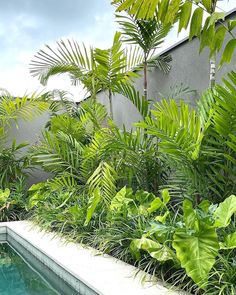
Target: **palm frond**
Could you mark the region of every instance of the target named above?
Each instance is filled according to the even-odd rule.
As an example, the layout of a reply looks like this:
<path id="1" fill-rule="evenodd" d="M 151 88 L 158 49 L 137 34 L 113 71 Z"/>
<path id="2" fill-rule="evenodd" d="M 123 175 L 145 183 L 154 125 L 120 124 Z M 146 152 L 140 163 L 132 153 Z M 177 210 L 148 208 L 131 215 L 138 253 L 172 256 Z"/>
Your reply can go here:
<path id="1" fill-rule="evenodd" d="M 80 179 L 80 168 L 81 158 L 83 151 L 83 146 L 73 138 L 60 132 L 58 136 L 47 131 L 43 132 L 43 140 L 40 146 L 35 146 L 33 149 L 33 159 L 35 163 L 41 165 L 45 170 L 53 173 L 57 176 L 62 176 L 69 175 L 73 177 L 78 180 Z"/>
<path id="2" fill-rule="evenodd" d="M 147 117 L 149 114 L 149 109 L 150 101 L 145 98 L 145 97 L 140 95 L 139 91 L 136 90 L 134 86 L 127 83 L 118 83 L 115 88 L 115 92 L 116 92 L 122 95 L 131 101 L 137 109 L 143 118 Z"/>
<path id="3" fill-rule="evenodd" d="M 117 174 L 115 170 L 107 163 L 102 161 L 97 168 L 90 177 L 87 182 L 88 188 L 89 186 L 89 191 L 91 195 L 98 189 L 102 197 L 102 198 L 106 205 L 107 205 L 111 202 L 110 201 L 114 196 L 116 192 L 116 182 Z"/>
<path id="4" fill-rule="evenodd" d="M 58 41 L 55 49 L 48 45 L 47 44 L 45 50 L 40 50 L 34 57 L 30 64 L 30 71 L 32 76 L 39 77 L 41 83 L 46 84 L 50 76 L 57 75 L 63 73 L 67 73 L 71 75 L 72 80 L 80 80 L 84 78 L 84 75 L 88 74 L 92 71 L 95 70 L 95 66 L 93 54 L 94 51 L 93 48 L 86 48 L 85 44 L 80 45 L 77 41 L 67 39 L 66 41 L 62 40 Z"/>
<path id="5" fill-rule="evenodd" d="M 170 30 L 171 26 L 164 26 L 159 22 L 157 18 L 146 20 L 139 20 L 134 17 L 130 16 L 116 15 L 123 37 L 124 41 L 131 44 L 137 44 L 141 47 L 143 51 L 149 59 L 151 57 L 150 54 L 153 55 L 153 50 L 155 51 L 164 41 L 164 39 L 167 35 Z"/>
<path id="6" fill-rule="evenodd" d="M 170 63 L 172 60 L 172 59 L 171 55 L 167 54 L 168 55 L 157 55 L 150 58 L 149 58 L 147 63 L 149 67 L 155 67 L 161 70 L 164 74 L 168 74 L 171 69 L 171 67 Z"/>
<path id="7" fill-rule="evenodd" d="M 127 11 L 130 15 L 134 15 L 137 19 L 149 19 L 154 17 L 156 10 L 156 8 L 159 2 L 159 0 L 151 0 L 153 1 L 145 0 L 141 0 L 137 2 L 136 0 L 113 0 L 112 3 L 114 5 L 117 7 L 117 11 Z"/>
<path id="8" fill-rule="evenodd" d="M 195 110 L 189 110 L 189 106 L 182 101 L 179 108 L 175 100 L 166 101 L 168 100 L 164 100 L 159 103 L 155 103 L 155 108 L 152 112 L 155 118 L 147 117 L 144 123 L 139 123 L 136 125 L 146 129 L 148 133 L 156 136 L 161 139 L 160 146 L 161 149 L 175 158 L 181 161 L 185 162 L 189 160 L 191 161 L 197 158 L 199 153 L 199 147 L 200 147 L 204 132 L 207 126 L 202 126 L 199 118 L 197 115 Z"/>

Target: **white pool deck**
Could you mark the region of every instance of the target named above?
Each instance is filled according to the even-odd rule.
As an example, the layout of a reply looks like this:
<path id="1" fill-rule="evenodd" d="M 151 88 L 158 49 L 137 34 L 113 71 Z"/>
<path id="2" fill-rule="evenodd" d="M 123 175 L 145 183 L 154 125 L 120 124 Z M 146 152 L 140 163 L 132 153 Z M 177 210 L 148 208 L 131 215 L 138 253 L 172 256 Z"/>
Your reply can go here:
<path id="1" fill-rule="evenodd" d="M 42 231 L 36 226 L 30 222 L 26 221 L 17 221 L 19 222 L 0 223 L 0 229 L 4 227 L 12 231 L 53 260 L 71 274 L 99 294 L 104 295 L 174 295 L 187 294 L 185 293 L 167 289 L 159 282 L 153 283 L 147 281 L 141 283 L 141 279 L 143 275 L 142 271 L 137 275 L 137 268 L 116 259 L 108 255 L 103 255 L 97 251 L 79 244 L 71 243 L 67 243 L 62 238 L 54 236 L 55 234 Z"/>

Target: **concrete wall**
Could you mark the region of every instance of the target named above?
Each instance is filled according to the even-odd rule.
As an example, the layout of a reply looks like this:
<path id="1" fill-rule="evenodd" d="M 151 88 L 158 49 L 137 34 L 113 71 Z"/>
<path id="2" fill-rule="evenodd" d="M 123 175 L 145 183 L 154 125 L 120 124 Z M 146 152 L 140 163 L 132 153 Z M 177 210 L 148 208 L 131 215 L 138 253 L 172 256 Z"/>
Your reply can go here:
<path id="1" fill-rule="evenodd" d="M 196 38 L 190 42 L 187 40 L 172 48 L 167 52 L 172 55 L 171 70 L 167 76 L 157 69 L 153 69 L 148 72 L 148 98 L 155 101 L 160 100 L 163 95 L 167 96 L 172 92 L 171 87 L 183 85 L 190 88 L 188 89 L 194 92 L 183 95 L 183 99 L 193 105 L 199 97 L 203 91 L 207 89 L 209 85 L 210 68 L 209 59 L 209 51 L 206 47 L 203 52 L 199 55 L 199 40 Z M 115 95 L 113 100 L 114 108 L 114 121 L 120 126 L 124 125 L 128 128 L 130 128 L 134 122 L 140 121 L 140 116 L 135 108 L 129 100 L 119 95 Z M 230 65 L 225 65 L 217 72 L 216 81 L 221 82 L 222 78 L 231 70 L 236 70 L 236 54 L 235 54 Z M 140 78 L 136 79 L 134 82 L 136 89 L 143 93 L 143 76 L 141 72 Z M 99 101 L 107 106 L 108 106 L 108 97 L 106 93 L 100 92 L 98 96 Z M 230 19 L 236 18 L 235 14 L 230 15 Z M 217 58 L 217 64 L 219 64 L 219 57 L 222 52 Z"/>
<path id="2" fill-rule="evenodd" d="M 31 145 L 32 145 L 38 142 L 41 136 L 41 132 L 43 129 L 46 123 L 49 119 L 49 113 L 45 113 L 40 116 L 36 118 L 32 121 L 28 122 L 21 120 L 18 121 L 18 126 L 17 126 L 13 123 L 11 128 L 9 130 L 7 138 L 8 140 L 8 145 L 10 146 L 13 140 L 15 139 L 17 143 L 18 144 L 23 142 L 27 142 Z M 51 174 L 45 173 L 42 169 L 38 168 L 36 168 L 32 170 L 31 169 L 28 181 L 28 186 L 30 186 L 35 183 L 39 182 L 44 181 L 48 178 L 51 177 Z M 22 153 L 28 149 L 28 147 L 25 148 L 20 152 Z"/>

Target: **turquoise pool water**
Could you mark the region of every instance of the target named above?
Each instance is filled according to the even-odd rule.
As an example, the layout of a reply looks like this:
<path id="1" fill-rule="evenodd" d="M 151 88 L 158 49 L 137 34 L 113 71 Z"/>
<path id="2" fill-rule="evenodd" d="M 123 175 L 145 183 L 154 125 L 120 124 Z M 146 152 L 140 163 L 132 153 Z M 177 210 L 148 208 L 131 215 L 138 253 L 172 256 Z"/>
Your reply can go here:
<path id="1" fill-rule="evenodd" d="M 25 262 L 7 243 L 0 243 L 0 294 L 3 295 L 61 295 L 53 289 L 46 281 Z"/>

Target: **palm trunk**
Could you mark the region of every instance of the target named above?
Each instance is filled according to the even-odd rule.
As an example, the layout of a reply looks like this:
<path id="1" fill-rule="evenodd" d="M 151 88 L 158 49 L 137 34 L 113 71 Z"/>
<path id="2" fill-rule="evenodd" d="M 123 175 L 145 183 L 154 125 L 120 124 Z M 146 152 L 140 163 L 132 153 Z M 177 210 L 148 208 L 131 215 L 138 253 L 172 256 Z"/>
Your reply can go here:
<path id="1" fill-rule="evenodd" d="M 144 62 L 144 85 L 143 83 L 144 89 L 144 96 L 146 100 L 148 96 L 147 95 L 147 88 L 148 84 L 147 77 L 147 57 L 145 53 Z"/>
<path id="2" fill-rule="evenodd" d="M 215 85 L 216 81 L 216 54 L 214 53 L 210 60 L 210 88 L 213 89 Z M 212 2 L 211 9 L 211 14 L 213 14 L 215 12 L 216 8 L 217 0 L 213 0 Z"/>
<path id="3" fill-rule="evenodd" d="M 109 91 L 109 101 L 110 115 L 110 116 L 113 121 L 113 109 L 112 96 L 112 92 L 110 88 Z"/>
<path id="4" fill-rule="evenodd" d="M 210 88 L 213 89 L 215 85 L 216 81 L 216 59 L 214 54 L 210 60 Z"/>

